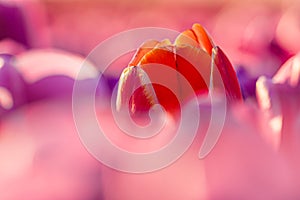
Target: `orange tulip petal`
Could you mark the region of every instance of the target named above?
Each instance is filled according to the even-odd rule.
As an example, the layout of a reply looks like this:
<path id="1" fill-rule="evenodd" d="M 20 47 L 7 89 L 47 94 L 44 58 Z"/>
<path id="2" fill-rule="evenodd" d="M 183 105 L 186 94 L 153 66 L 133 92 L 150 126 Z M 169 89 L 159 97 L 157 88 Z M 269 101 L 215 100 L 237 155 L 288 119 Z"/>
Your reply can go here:
<path id="1" fill-rule="evenodd" d="M 211 59 L 209 55 L 201 49 L 188 46 L 176 46 L 176 64 L 177 70 L 180 74 L 184 76 L 189 83 L 193 89 L 193 91 L 190 91 L 185 88 L 186 87 L 182 82 L 182 80 L 179 80 L 179 88 L 181 92 L 182 99 L 185 100 L 193 95 L 187 92 L 193 92 L 197 95 L 201 94 L 205 94 L 208 92 L 209 82 L 211 72 L 210 65 Z"/>
<path id="2" fill-rule="evenodd" d="M 129 64 L 129 66 L 137 66 L 140 61 L 143 57 L 143 56 L 153 49 L 153 48 L 161 42 L 154 40 L 150 40 L 145 42 L 139 47 L 139 48 L 136 52 Z"/>
<path id="3" fill-rule="evenodd" d="M 175 46 L 187 46 L 189 45 L 195 47 L 199 47 L 199 43 L 198 42 L 197 37 L 194 32 L 190 29 L 189 29 L 185 31 L 180 34 L 176 39 L 174 43 Z"/>
<path id="4" fill-rule="evenodd" d="M 138 65 L 149 75 L 150 80 L 156 80 L 161 78 L 168 80 L 163 80 L 160 82 L 164 82 L 171 87 L 178 88 L 178 82 L 176 74 L 176 65 L 175 56 L 172 50 L 174 47 L 169 46 L 165 47 L 161 47 L 155 48 L 147 53 L 142 59 Z M 173 113 L 178 110 L 179 106 L 179 102 L 175 95 L 178 94 L 178 90 L 170 91 L 167 87 L 157 84 L 152 84 L 158 99 L 159 103 L 169 112 Z M 174 69 L 173 73 L 167 74 L 167 76 L 162 74 L 160 69 L 152 69 L 155 68 L 161 68 L 164 67 L 169 67 Z M 158 44 L 160 46 L 164 46 L 159 44 Z"/>
<path id="5" fill-rule="evenodd" d="M 192 26 L 192 30 L 196 36 L 198 42 L 200 47 L 204 50 L 210 55 L 212 55 L 212 49 L 214 45 L 213 45 L 212 41 L 203 27 L 199 24 L 195 24 Z"/>
<path id="6" fill-rule="evenodd" d="M 143 57 L 139 63 L 140 66 L 144 64 L 154 63 L 159 64 L 160 64 L 171 67 L 171 68 L 176 69 L 176 65 L 174 53 L 166 48 L 155 48 L 150 51 Z"/>

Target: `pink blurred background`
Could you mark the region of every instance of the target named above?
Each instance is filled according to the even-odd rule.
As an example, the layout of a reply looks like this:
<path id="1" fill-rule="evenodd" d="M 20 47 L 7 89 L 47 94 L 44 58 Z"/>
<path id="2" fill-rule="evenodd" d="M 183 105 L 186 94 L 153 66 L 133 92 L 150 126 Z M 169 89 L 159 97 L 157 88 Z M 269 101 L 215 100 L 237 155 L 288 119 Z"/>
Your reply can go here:
<path id="1" fill-rule="evenodd" d="M 279 84 L 264 82 L 269 93 L 256 101 L 256 80 L 263 75 L 270 80 L 285 62 L 300 51 L 300 2 L 296 0 L 234 1 L 206 1 L 202 0 L 172 1 L 147 0 L 143 1 L 127 0 L 123 1 L 117 0 L 63 0 L 0 0 L 0 157 L 0 199 L 6 200 L 21 199 L 86 199 L 261 199 L 300 199 L 299 189 L 300 184 L 299 137 L 300 118 L 299 111 L 299 74 L 293 90 L 284 80 Z M 85 58 L 96 45 L 115 34 L 134 28 L 150 26 L 168 28 L 180 31 L 190 28 L 196 22 L 202 24 L 211 35 L 215 43 L 221 47 L 234 65 L 239 77 L 246 103 L 229 110 L 222 136 L 213 152 L 205 160 L 200 160 L 196 157 L 204 134 L 199 130 L 197 139 L 187 153 L 171 166 L 160 171 L 141 175 L 121 173 L 104 166 L 90 155 L 81 143 L 73 120 L 71 102 L 72 85 L 77 72 Z M 271 103 L 281 105 L 284 110 L 279 116 L 283 117 L 278 136 L 271 135 L 276 133 L 269 124 L 276 108 L 261 109 L 261 101 L 272 100 L 275 93 L 282 98 L 276 99 Z M 124 66 L 118 66 L 110 75 L 112 80 L 117 79 Z M 286 64 L 287 68 L 299 69 L 300 64 Z M 290 70 L 286 70 L 284 77 L 292 77 Z M 275 137 L 284 138 L 283 146 Z M 120 144 L 125 143 L 115 138 Z M 292 72 L 300 74 L 299 70 Z"/>

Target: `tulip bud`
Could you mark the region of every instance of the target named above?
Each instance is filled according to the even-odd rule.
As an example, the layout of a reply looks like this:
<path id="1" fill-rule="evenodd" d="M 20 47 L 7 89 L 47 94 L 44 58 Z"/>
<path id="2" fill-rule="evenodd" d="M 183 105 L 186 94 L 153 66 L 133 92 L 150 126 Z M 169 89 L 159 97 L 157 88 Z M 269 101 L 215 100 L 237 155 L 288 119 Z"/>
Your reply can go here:
<path id="1" fill-rule="evenodd" d="M 180 105 L 185 103 L 194 95 L 206 96 L 211 89 L 216 90 L 224 88 L 229 101 L 242 99 L 241 90 L 234 70 L 229 60 L 220 48 L 214 45 L 210 37 L 202 26 L 198 24 L 194 24 L 192 28 L 183 32 L 178 36 L 173 45 L 168 39 L 161 42 L 152 40 L 144 43 L 137 51 L 129 66 L 125 69 L 120 77 L 117 101 L 117 109 L 128 106 L 132 115 L 139 111 L 147 111 L 155 104 L 159 103 L 164 107 L 167 112 L 175 114 L 179 112 Z M 157 77 L 164 77 L 167 81 L 169 85 L 161 85 L 152 81 L 160 78 Z M 166 67 L 171 71 L 166 74 L 163 74 L 162 67 Z M 141 88 L 135 88 L 138 82 Z M 189 86 L 183 82 L 189 82 Z M 190 86 L 193 90 L 188 90 Z"/>

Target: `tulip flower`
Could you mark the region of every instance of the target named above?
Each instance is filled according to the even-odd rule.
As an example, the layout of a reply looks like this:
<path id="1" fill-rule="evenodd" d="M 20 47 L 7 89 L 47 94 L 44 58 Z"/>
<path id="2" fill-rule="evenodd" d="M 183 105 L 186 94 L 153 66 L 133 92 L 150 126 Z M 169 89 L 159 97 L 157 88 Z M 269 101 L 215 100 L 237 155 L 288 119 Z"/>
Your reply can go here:
<path id="1" fill-rule="evenodd" d="M 258 101 L 259 106 L 265 113 L 269 130 L 265 135 L 268 141 L 272 143 L 274 147 L 278 149 L 279 147 L 286 146 L 290 146 L 290 144 L 298 140 L 295 140 L 297 130 L 296 126 L 299 126 L 297 120 L 299 117 L 299 103 L 300 97 L 299 93 L 300 85 L 300 54 L 298 54 L 291 58 L 284 64 L 281 67 L 271 80 L 263 76 L 258 79 L 256 86 L 256 90 Z"/>
<path id="2" fill-rule="evenodd" d="M 16 55 L 4 54 L 0 54 L 0 117 L 9 111 L 31 102 L 48 99 L 63 99 L 71 101 L 74 82 L 79 80 L 86 88 L 93 84 L 97 79 L 98 72 L 92 62 L 83 60 L 85 59 L 81 56 L 64 51 L 55 49 L 36 49 L 34 50 L 29 50 Z M 105 96 L 109 93 L 109 87 L 116 82 L 115 78 L 108 76 L 102 78 L 97 86 L 96 95 Z M 85 66 L 85 74 L 78 78 L 77 75 L 83 65 Z M 82 94 L 86 93 L 85 88 L 81 92 Z"/>
<path id="3" fill-rule="evenodd" d="M 75 79 L 83 64 L 84 60 L 82 56 L 70 53 L 65 51 L 54 49 L 37 49 L 35 50 L 30 50 L 15 56 L 14 62 L 14 66 L 17 70 L 22 76 L 25 80 L 27 84 L 27 91 L 28 101 L 34 101 L 42 99 L 49 98 L 66 97 L 71 98 Z M 84 77 L 82 77 L 86 82 L 90 81 L 95 78 L 96 74 L 98 73 L 93 64 L 89 62 L 86 62 L 86 73 Z M 41 63 L 43 63 L 43 67 L 41 67 Z"/>
<path id="4" fill-rule="evenodd" d="M 173 113 L 177 111 L 181 103 L 186 103 L 193 93 L 199 96 L 207 94 L 211 88 L 216 91 L 220 88 L 224 87 L 226 92 L 227 99 L 230 101 L 241 100 L 242 96 L 239 84 L 234 70 L 229 60 L 219 46 L 214 45 L 211 38 L 200 24 L 194 24 L 191 29 L 184 31 L 178 36 L 173 44 L 168 40 L 160 41 L 147 41 L 139 48 L 127 68 L 125 68 L 120 77 L 118 88 L 117 105 L 117 109 L 120 110 L 129 104 L 131 114 L 149 110 L 153 105 L 158 103 L 162 105 L 168 112 Z M 166 89 L 167 86 L 163 86 L 153 82 L 161 79 L 169 85 L 172 91 Z M 183 84 L 185 78 L 193 89 L 188 91 L 188 87 Z M 164 65 L 172 69 L 168 72 L 164 71 Z M 217 78 L 216 73 L 220 74 L 222 80 Z M 180 73 L 183 77 L 179 78 Z M 136 86 L 139 88 L 134 88 Z"/>

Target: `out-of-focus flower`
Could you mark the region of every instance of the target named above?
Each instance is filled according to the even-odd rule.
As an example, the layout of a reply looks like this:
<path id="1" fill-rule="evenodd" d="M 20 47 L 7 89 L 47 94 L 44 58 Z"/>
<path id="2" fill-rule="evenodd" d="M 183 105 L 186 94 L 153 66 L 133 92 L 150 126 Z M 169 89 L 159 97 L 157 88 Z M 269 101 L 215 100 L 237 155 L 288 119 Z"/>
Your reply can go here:
<path id="1" fill-rule="evenodd" d="M 0 116 L 21 106 L 31 102 L 47 99 L 64 99 L 71 102 L 74 82 L 79 81 L 87 87 L 97 81 L 99 73 L 91 62 L 85 59 L 81 56 L 60 50 L 54 49 L 35 49 L 31 50 L 25 51 L 16 55 L 0 54 Z M 98 84 L 97 91 L 97 95 L 107 95 L 109 91 L 109 82 L 114 80 L 112 77 L 107 76 L 102 78 Z M 84 65 L 84 73 L 81 74 L 81 77 L 77 77 L 77 75 Z M 80 93 L 85 94 L 84 90 Z"/>
<path id="2" fill-rule="evenodd" d="M 298 53 L 298 54 L 289 59 L 286 63 L 285 62 L 274 76 L 273 79 L 274 83 L 285 84 L 286 84 L 292 87 L 299 88 L 300 86 L 300 53 Z"/>
<path id="3" fill-rule="evenodd" d="M 260 108 L 265 111 L 268 127 L 266 132 L 266 136 L 271 143 L 277 148 L 281 146 L 289 146 L 289 144 L 298 141 L 297 136 L 299 125 L 299 120 L 300 115 L 299 111 L 300 109 L 299 105 L 300 95 L 300 54 L 297 55 L 288 60 L 278 71 L 271 80 L 264 77 L 260 77 L 257 83 L 256 89 L 258 101 Z"/>
<path id="4" fill-rule="evenodd" d="M 159 103 L 168 111 L 172 112 L 177 111 L 180 103 L 185 103 L 192 94 L 200 95 L 207 94 L 210 87 L 217 91 L 219 87 L 224 87 L 229 101 L 242 99 L 240 87 L 234 70 L 227 57 L 219 47 L 214 45 L 211 39 L 202 26 L 198 24 L 194 24 L 192 28 L 183 32 L 178 36 L 173 45 L 168 39 L 161 42 L 155 41 L 149 41 L 144 43 L 137 51 L 134 57 L 127 68 L 126 67 L 121 75 L 118 88 L 117 105 L 118 110 L 128 106 L 132 114 L 141 111 L 149 110 L 155 104 Z M 165 79 L 163 74 L 168 73 L 168 80 L 159 80 L 167 85 L 162 86 L 157 82 L 160 78 Z M 189 88 L 183 84 L 183 78 L 187 80 L 192 88 L 192 91 L 187 89 Z M 165 66 L 174 69 L 167 72 L 163 70 Z M 217 78 L 216 73 L 220 73 L 221 80 Z M 174 91 L 165 90 L 169 86 Z M 178 74 L 184 75 L 182 79 Z"/>
<path id="5" fill-rule="evenodd" d="M 263 114 L 261 124 L 262 129 L 261 133 L 267 143 L 271 145 L 276 151 L 284 155 L 286 162 L 290 167 L 290 171 L 293 175 L 292 177 L 293 187 L 297 187 L 300 183 L 300 177 L 299 170 L 300 164 L 299 160 L 300 148 L 300 137 L 299 133 L 300 125 L 300 103 L 299 105 L 300 97 L 300 54 L 298 54 L 289 59 L 278 71 L 271 80 L 261 76 L 257 82 L 257 87 L 256 89 L 258 102 Z"/>
<path id="6" fill-rule="evenodd" d="M 26 84 L 25 81 L 22 76 L 13 65 L 13 56 L 5 54 L 0 54 L 0 117 L 7 112 L 22 105 L 27 102 L 26 88 Z"/>
<path id="7" fill-rule="evenodd" d="M 90 80 L 94 80 L 97 76 L 98 72 L 95 67 L 91 62 L 85 60 L 82 56 L 75 54 L 70 53 L 62 50 L 54 49 L 33 49 L 20 54 L 16 56 L 13 63 L 15 68 L 21 73 L 27 84 L 27 95 L 29 101 L 35 101 L 40 99 L 66 97 L 70 100 L 72 95 L 73 87 L 75 80 L 89 82 Z M 85 73 L 79 78 L 77 78 L 77 75 L 83 66 L 84 65 L 85 69 Z M 107 83 L 102 83 L 105 85 Z"/>
<path id="8" fill-rule="evenodd" d="M 217 43 L 223 48 L 236 66 L 245 66 L 250 75 L 256 78 L 261 75 L 272 76 L 287 58 L 287 53 L 283 51 L 277 43 L 276 37 L 275 37 L 277 25 L 280 18 L 280 8 L 277 4 L 258 2 L 255 4 L 248 2 L 236 2 L 232 3 L 229 3 L 224 6 L 216 16 L 216 20 L 212 29 L 212 35 Z"/>

